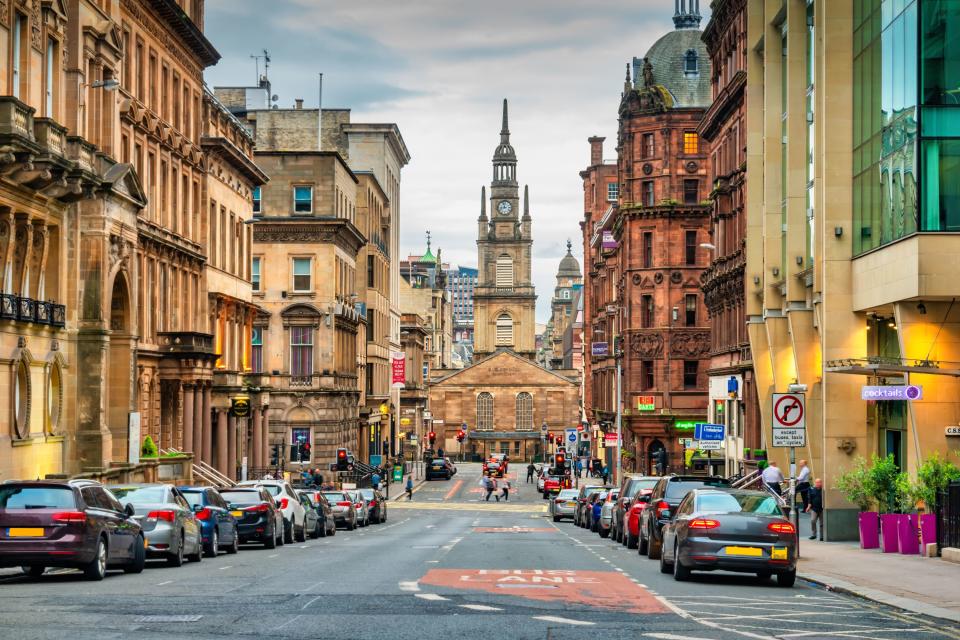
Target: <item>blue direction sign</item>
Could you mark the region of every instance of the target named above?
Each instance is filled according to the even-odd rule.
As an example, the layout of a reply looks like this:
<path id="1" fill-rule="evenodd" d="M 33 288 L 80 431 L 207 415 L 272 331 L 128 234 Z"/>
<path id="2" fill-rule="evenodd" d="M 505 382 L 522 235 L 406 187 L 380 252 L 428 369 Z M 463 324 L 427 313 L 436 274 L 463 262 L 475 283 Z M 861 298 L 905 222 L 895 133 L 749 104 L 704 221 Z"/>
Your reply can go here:
<path id="1" fill-rule="evenodd" d="M 722 424 L 696 423 L 694 429 L 694 439 L 705 441 L 724 441 L 725 426 Z"/>
<path id="2" fill-rule="evenodd" d="M 576 429 L 566 429 L 566 439 L 571 443 L 575 443 L 578 437 Z"/>

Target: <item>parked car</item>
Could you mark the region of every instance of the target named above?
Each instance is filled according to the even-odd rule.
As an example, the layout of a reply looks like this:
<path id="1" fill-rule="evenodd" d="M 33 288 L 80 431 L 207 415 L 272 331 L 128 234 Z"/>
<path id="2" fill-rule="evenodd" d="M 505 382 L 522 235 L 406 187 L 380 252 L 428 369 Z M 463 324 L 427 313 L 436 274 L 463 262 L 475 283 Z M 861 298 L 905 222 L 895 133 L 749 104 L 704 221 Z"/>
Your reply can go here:
<path id="1" fill-rule="evenodd" d="M 491 477 L 503 477 L 505 473 L 499 462 L 493 461 L 487 461 L 484 465 L 484 473 Z"/>
<path id="2" fill-rule="evenodd" d="M 710 476 L 692 476 L 671 475 L 660 478 L 649 496 L 649 505 L 640 512 L 640 536 L 638 550 L 641 555 L 645 554 L 651 559 L 659 558 L 662 546 L 661 530 L 665 524 L 669 522 L 676 508 L 690 490 L 706 487 L 729 487 L 729 481 L 722 477 Z"/>
<path id="3" fill-rule="evenodd" d="M 602 503 L 597 523 L 597 531 L 601 538 L 608 538 L 610 534 L 613 507 L 617 500 L 619 489 L 614 489 L 608 492 Z"/>
<path id="4" fill-rule="evenodd" d="M 537 490 L 540 494 L 544 492 L 544 486 L 547 475 L 541 468 L 537 476 Z"/>
<path id="5" fill-rule="evenodd" d="M 605 487 L 603 490 L 592 495 L 589 500 L 586 521 L 586 527 L 592 532 L 597 532 L 600 515 L 603 503 L 610 490 Z"/>
<path id="6" fill-rule="evenodd" d="M 283 480 L 252 480 L 238 483 L 237 487 L 263 485 L 274 498 L 283 516 L 283 542 L 290 545 L 294 540 L 302 542 L 306 540 L 305 511 L 296 492 L 290 484 Z"/>
<path id="7" fill-rule="evenodd" d="M 354 504 L 357 514 L 357 523 L 359 527 L 364 527 L 370 524 L 370 516 L 368 502 L 364 495 L 358 490 L 351 490 L 348 493 Z"/>
<path id="8" fill-rule="evenodd" d="M 640 495 L 648 495 L 659 480 L 660 476 L 647 476 L 640 474 L 626 474 L 621 483 L 618 498 L 613 507 L 611 527 L 611 537 L 615 540 L 624 544 L 631 549 L 636 548 L 639 538 L 639 512 L 642 508 L 642 503 L 635 511 L 630 510 L 639 503 L 635 502 Z"/>
<path id="9" fill-rule="evenodd" d="M 0 484 L 0 567 L 21 567 L 26 574 L 38 578 L 49 566 L 81 569 L 87 579 L 102 580 L 109 568 L 122 567 L 126 573 L 141 573 L 145 559 L 144 535 L 131 507 L 125 507 L 99 483 L 89 480 L 67 481 L 10 481 Z"/>
<path id="10" fill-rule="evenodd" d="M 283 544 L 283 521 L 282 514 L 272 496 L 266 488 L 258 486 L 245 486 L 225 489 L 221 492 L 221 496 L 227 503 L 232 515 L 236 518 L 240 543 L 258 542 L 263 544 L 265 548 L 272 549 Z"/>
<path id="11" fill-rule="evenodd" d="M 317 538 L 321 536 L 321 529 L 320 518 L 312 501 L 306 493 L 297 490 L 297 496 L 304 509 L 305 513 L 304 527 L 306 535 L 312 538 Z"/>
<path id="12" fill-rule="evenodd" d="M 237 530 L 237 520 L 216 488 L 212 487 L 181 487 L 180 490 L 194 512 L 195 516 L 200 523 L 205 555 L 209 557 L 215 557 L 221 549 L 230 554 L 238 553 L 239 547 L 239 536 Z"/>
<path id="13" fill-rule="evenodd" d="M 491 461 L 497 462 L 500 466 L 502 473 L 505 474 L 508 472 L 509 460 L 509 456 L 505 453 L 491 453 L 489 457 Z"/>
<path id="14" fill-rule="evenodd" d="M 332 508 L 322 492 L 313 490 L 298 490 L 297 493 L 302 496 L 307 495 L 313 508 L 317 512 L 318 523 L 320 526 L 320 536 L 335 535 L 336 531 L 336 521 L 335 521 Z"/>
<path id="15" fill-rule="evenodd" d="M 604 489 L 604 485 L 582 485 L 579 490 L 577 496 L 577 504 L 574 519 L 574 525 L 583 527 L 585 519 L 585 506 L 592 495 Z"/>
<path id="16" fill-rule="evenodd" d="M 427 464 L 425 475 L 426 480 L 439 479 L 449 480 L 455 472 L 444 458 L 434 458 L 428 466 Z"/>
<path id="17" fill-rule="evenodd" d="M 147 557 L 164 557 L 169 566 L 178 567 L 182 565 L 185 558 L 194 562 L 201 562 L 203 555 L 203 544 L 200 524 L 182 493 L 175 485 L 160 483 L 140 483 L 142 484 L 108 485 L 108 489 L 121 503 L 133 505 L 135 517 L 140 523 L 146 538 Z"/>
<path id="18" fill-rule="evenodd" d="M 557 522 L 566 517 L 573 518 L 575 513 L 577 493 L 577 489 L 563 489 L 550 504 L 550 512 L 553 517 L 553 521 Z"/>
<path id="19" fill-rule="evenodd" d="M 378 490 L 371 488 L 362 488 L 357 490 L 363 495 L 367 502 L 369 517 L 371 523 L 381 524 L 386 522 L 387 514 L 387 501 Z"/>
<path id="20" fill-rule="evenodd" d="M 797 530 L 784 515 L 774 497 L 765 491 L 694 489 L 685 496 L 676 509 L 672 520 L 662 528 L 663 550 L 660 559 L 661 573 L 672 573 L 677 581 L 689 579 L 692 570 L 705 571 L 721 570 L 756 573 L 759 578 L 765 580 L 775 574 L 779 586 L 790 587 L 795 584 L 797 556 Z"/>
<path id="21" fill-rule="evenodd" d="M 326 491 L 322 493 L 332 507 L 335 520 L 337 526 L 342 526 L 348 530 L 353 530 L 357 527 L 358 521 L 357 511 L 352 498 L 347 492 L 338 490 L 336 491 Z"/>
<path id="22" fill-rule="evenodd" d="M 454 462 L 448 457 L 444 457 L 444 460 L 451 471 L 451 475 L 456 475 L 457 471 L 457 468 Z"/>

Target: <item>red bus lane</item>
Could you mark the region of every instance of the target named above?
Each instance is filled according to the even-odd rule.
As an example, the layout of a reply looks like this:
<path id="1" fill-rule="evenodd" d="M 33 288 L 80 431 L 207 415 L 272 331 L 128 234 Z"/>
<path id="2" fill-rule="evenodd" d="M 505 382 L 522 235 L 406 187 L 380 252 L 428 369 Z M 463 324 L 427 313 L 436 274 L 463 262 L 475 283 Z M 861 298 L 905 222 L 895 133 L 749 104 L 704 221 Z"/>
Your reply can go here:
<path id="1" fill-rule="evenodd" d="M 419 580 L 419 584 L 477 591 L 500 595 L 510 595 L 528 599 L 553 602 L 559 601 L 634 613 L 668 613 L 668 609 L 650 593 L 618 572 L 541 569 L 433 569 Z"/>

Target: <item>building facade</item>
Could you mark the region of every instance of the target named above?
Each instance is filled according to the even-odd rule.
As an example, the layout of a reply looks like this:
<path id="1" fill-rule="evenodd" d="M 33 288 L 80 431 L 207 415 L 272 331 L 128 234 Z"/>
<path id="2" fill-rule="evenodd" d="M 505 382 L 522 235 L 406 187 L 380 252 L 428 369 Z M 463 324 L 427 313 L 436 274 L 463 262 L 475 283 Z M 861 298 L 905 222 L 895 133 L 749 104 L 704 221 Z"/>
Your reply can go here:
<path id="1" fill-rule="evenodd" d="M 452 308 L 453 320 L 453 335 L 454 361 L 459 360 L 461 365 L 465 366 L 470 364 L 473 358 L 474 338 L 474 308 L 473 301 L 474 289 L 478 280 L 478 269 L 462 266 L 447 270 L 447 287 Z"/>
<path id="2" fill-rule="evenodd" d="M 434 256 L 430 246 L 429 231 L 426 252 L 421 256 L 409 256 L 407 260 L 401 262 L 400 307 L 404 314 L 413 314 L 423 319 L 427 334 L 425 340 L 425 362 L 428 372 L 437 369 L 445 369 L 451 366 L 453 350 L 453 311 L 449 300 L 446 281 L 448 269 L 440 260 L 441 250 Z"/>
<path id="3" fill-rule="evenodd" d="M 400 392 L 400 433 L 398 439 L 402 443 L 402 452 L 407 460 L 419 459 L 418 455 L 424 443 L 424 435 L 427 431 L 426 425 L 429 398 L 427 380 L 426 340 L 428 333 L 426 323 L 420 315 L 405 312 L 401 317 L 401 346 L 405 359 L 405 378 L 404 385 Z"/>
<path id="4" fill-rule="evenodd" d="M 582 275 L 579 263 L 572 254 L 572 243 L 568 239 L 566 255 L 561 259 L 556 276 L 556 284 L 551 302 L 550 339 L 550 350 L 549 367 L 553 369 L 564 369 L 564 352 L 563 337 L 569 327 L 574 320 L 575 309 L 574 304 L 575 293 L 582 288 Z"/>

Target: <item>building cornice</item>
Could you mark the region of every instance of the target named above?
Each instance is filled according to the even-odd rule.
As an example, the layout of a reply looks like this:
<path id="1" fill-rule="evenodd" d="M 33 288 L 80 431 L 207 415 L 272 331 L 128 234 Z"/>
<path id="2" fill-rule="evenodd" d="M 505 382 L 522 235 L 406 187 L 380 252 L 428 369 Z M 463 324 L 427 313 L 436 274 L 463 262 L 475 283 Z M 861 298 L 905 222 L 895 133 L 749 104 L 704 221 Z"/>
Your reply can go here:
<path id="1" fill-rule="evenodd" d="M 200 142 L 202 149 L 206 152 L 217 156 L 240 172 L 254 186 L 267 183 L 269 178 L 254 161 L 244 154 L 235 144 L 225 137 L 217 137 L 203 136 Z"/>
<path id="2" fill-rule="evenodd" d="M 258 218 L 253 221 L 253 239 L 254 243 L 301 244 L 333 244 L 355 257 L 360 249 L 366 242 L 365 238 L 350 221 L 338 218 L 273 218 Z"/>

